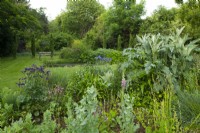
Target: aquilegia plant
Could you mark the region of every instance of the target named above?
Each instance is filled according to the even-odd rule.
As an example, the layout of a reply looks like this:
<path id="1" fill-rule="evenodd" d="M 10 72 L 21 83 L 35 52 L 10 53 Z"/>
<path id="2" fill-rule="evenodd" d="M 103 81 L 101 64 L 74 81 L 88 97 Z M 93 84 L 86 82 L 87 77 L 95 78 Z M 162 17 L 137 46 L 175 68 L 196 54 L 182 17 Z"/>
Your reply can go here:
<path id="1" fill-rule="evenodd" d="M 50 73 L 50 71 L 46 71 L 43 66 L 37 67 L 39 66 L 33 65 L 30 67 L 28 67 L 23 70 L 24 77 L 19 79 L 19 83 L 17 83 L 19 87 L 24 89 L 25 94 L 28 100 L 35 102 L 42 102 L 47 100 L 48 96 L 49 89 L 48 86 L 48 80 Z"/>

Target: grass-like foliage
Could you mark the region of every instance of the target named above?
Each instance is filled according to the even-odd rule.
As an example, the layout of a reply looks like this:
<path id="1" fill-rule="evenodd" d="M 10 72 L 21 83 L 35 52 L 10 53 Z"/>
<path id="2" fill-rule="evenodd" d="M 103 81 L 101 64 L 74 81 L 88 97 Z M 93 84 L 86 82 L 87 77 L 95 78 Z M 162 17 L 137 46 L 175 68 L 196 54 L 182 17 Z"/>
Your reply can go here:
<path id="1" fill-rule="evenodd" d="M 198 91 L 197 90 L 192 92 L 184 91 L 179 90 L 177 94 L 177 98 L 175 102 L 176 102 L 177 109 L 177 113 L 179 118 L 182 122 L 182 124 L 190 130 L 192 130 L 192 129 L 200 126 L 200 92 Z"/>

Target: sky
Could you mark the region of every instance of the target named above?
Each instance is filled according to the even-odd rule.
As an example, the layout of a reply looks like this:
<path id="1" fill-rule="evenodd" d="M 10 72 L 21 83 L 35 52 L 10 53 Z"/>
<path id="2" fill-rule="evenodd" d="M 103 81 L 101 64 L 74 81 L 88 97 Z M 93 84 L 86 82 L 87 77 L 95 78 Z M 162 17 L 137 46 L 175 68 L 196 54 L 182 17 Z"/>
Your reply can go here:
<path id="1" fill-rule="evenodd" d="M 65 10 L 66 6 L 67 0 L 30 0 L 31 7 L 34 8 L 38 8 L 42 7 L 46 8 L 45 12 L 47 15 L 49 20 L 52 20 L 63 11 Z M 162 5 L 169 9 L 169 8 L 176 7 L 175 0 L 146 0 L 145 8 L 146 12 L 146 16 L 150 16 L 155 9 L 160 5 Z M 112 0 L 99 0 L 99 2 L 105 6 L 107 8 L 112 5 Z M 141 0 L 136 0 L 139 1 Z"/>

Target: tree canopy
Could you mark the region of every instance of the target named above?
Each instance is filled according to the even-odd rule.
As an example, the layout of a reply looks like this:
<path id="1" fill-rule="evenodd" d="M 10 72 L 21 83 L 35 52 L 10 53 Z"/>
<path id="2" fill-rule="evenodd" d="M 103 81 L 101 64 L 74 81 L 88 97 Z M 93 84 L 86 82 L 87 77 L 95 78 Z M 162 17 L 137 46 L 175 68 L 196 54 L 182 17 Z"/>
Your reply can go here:
<path id="1" fill-rule="evenodd" d="M 40 31 L 44 31 L 48 28 L 46 27 L 47 23 L 46 14 L 39 12 L 34 9 L 30 8 L 28 1 L 24 0 L 2 0 L 0 3 L 0 37 L 0 56 L 5 56 L 16 53 L 16 50 L 18 46 L 19 39 L 25 35 L 25 32 L 29 31 L 31 32 L 39 30 Z M 42 15 L 44 15 L 43 18 L 42 17 L 41 19 Z M 44 24 L 42 26 L 42 23 L 46 23 Z"/>
<path id="2" fill-rule="evenodd" d="M 136 35 L 149 33 L 158 34 L 156 33 L 169 34 L 174 29 L 179 28 L 184 26 L 185 28 L 184 32 L 186 32 L 195 39 L 200 37 L 200 0 L 190 0 L 186 1 L 180 0 L 174 0 L 179 6 L 175 8 L 168 9 L 161 6 L 153 12 L 151 16 L 145 18 L 141 17 L 145 14 L 144 4 L 145 6 L 145 0 L 139 3 L 134 0 L 114 0 L 112 6 L 106 10 L 97 0 L 67 0 L 66 10 L 57 16 L 54 20 L 49 23 L 43 8 L 35 9 L 30 8 L 29 1 L 27 0 L 1 0 L 0 5 L 0 57 L 4 56 L 15 55 L 18 49 L 25 49 L 25 44 L 28 42 L 35 42 L 36 50 L 43 49 L 41 44 L 42 44 L 48 40 L 50 36 L 54 39 L 54 49 L 59 50 L 63 47 L 70 47 L 74 39 L 81 39 L 85 45 L 88 45 L 95 49 L 102 47 L 107 48 L 121 49 L 129 47 L 133 47 L 136 42 Z M 45 47 L 50 44 L 46 43 Z"/>

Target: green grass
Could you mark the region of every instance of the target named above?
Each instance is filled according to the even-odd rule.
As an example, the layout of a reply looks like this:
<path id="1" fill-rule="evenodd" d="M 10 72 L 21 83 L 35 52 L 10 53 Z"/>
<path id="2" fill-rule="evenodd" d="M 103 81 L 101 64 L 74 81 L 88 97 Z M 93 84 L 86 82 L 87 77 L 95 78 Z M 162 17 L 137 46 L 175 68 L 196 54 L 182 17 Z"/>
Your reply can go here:
<path id="1" fill-rule="evenodd" d="M 0 58 L 0 88 L 8 87 L 11 88 L 15 88 L 17 87 L 16 83 L 18 82 L 19 78 L 23 76 L 23 73 L 21 72 L 25 67 L 29 67 L 30 66 L 33 64 L 40 65 L 42 65 L 44 60 L 50 59 L 50 57 L 42 57 L 42 59 L 40 60 L 37 58 L 39 57 L 33 58 L 29 55 L 24 55 L 26 56 L 18 56 L 17 59 L 13 59 L 12 57 L 2 58 Z"/>
<path id="2" fill-rule="evenodd" d="M 39 58 L 38 57 L 32 58 L 30 54 L 25 54 L 27 55 L 18 55 L 16 59 L 14 59 L 11 57 L 4 58 L 0 58 L 0 88 L 8 87 L 9 88 L 13 89 L 17 87 L 16 83 L 19 81 L 19 78 L 23 77 L 23 73 L 20 71 L 24 70 L 25 67 L 29 67 L 33 64 L 39 65 L 43 65 L 44 62 L 58 62 L 60 61 L 66 63 L 61 59 L 60 59 L 58 55 L 54 56 L 52 60 L 49 56 L 43 56 L 39 61 Z M 72 67 L 56 67 L 46 68 L 51 71 L 52 75 L 51 80 L 52 78 L 52 84 L 59 84 L 63 85 L 64 88 L 66 84 L 66 83 L 73 74 L 77 71 L 83 68 L 83 66 L 79 65 Z M 103 65 L 96 65 L 96 67 L 106 67 Z M 115 68 L 117 67 L 114 65 L 110 65 Z"/>

